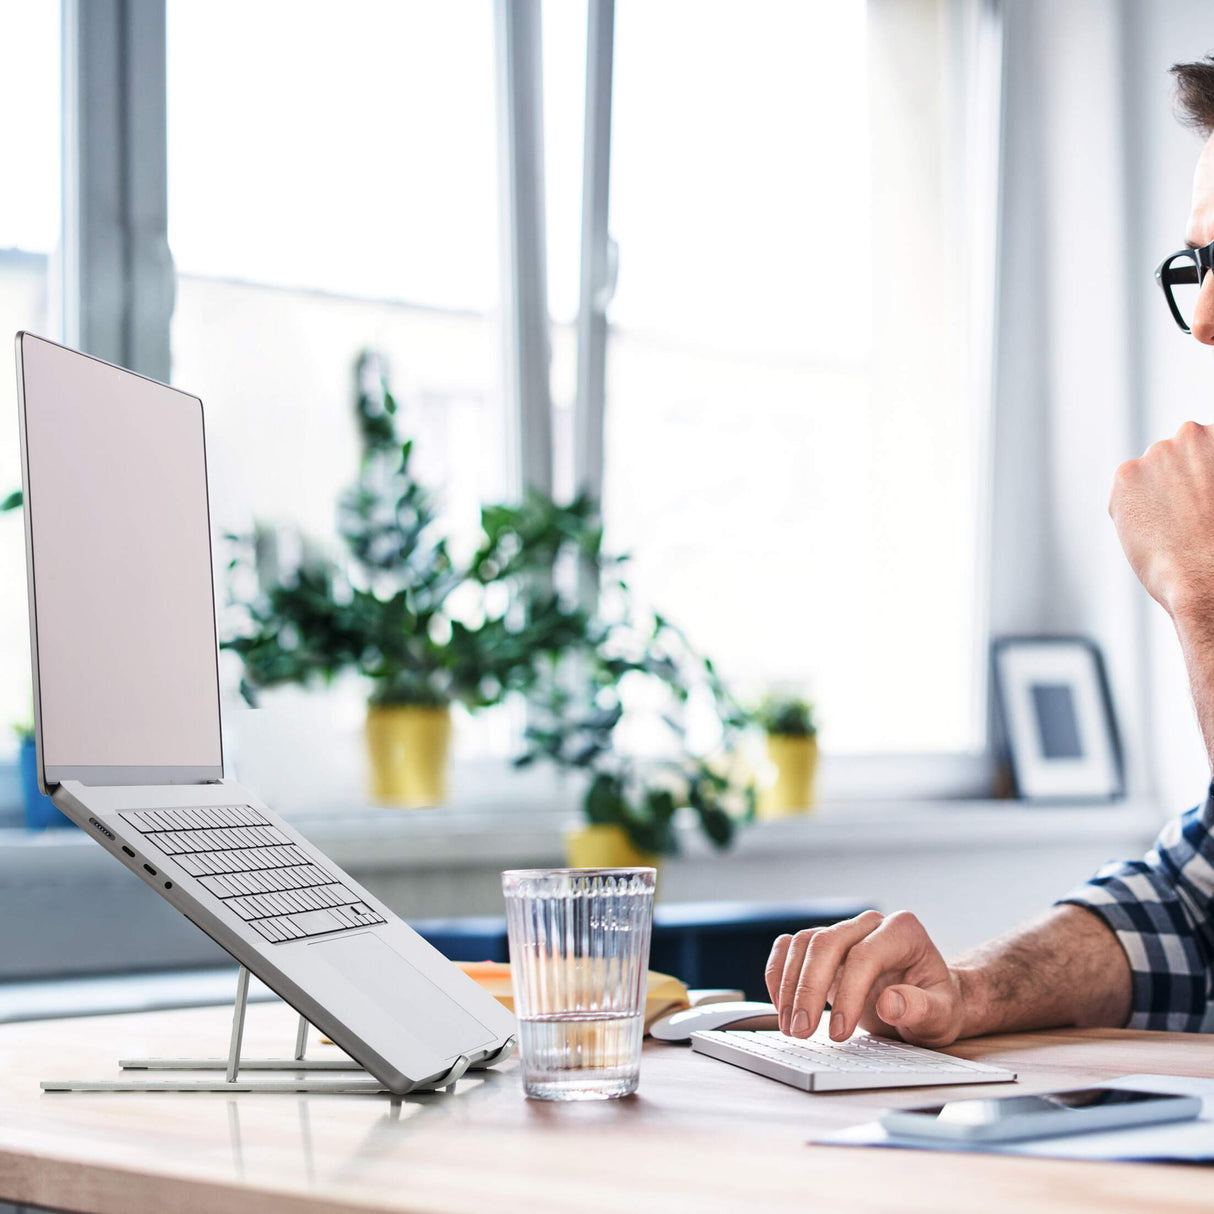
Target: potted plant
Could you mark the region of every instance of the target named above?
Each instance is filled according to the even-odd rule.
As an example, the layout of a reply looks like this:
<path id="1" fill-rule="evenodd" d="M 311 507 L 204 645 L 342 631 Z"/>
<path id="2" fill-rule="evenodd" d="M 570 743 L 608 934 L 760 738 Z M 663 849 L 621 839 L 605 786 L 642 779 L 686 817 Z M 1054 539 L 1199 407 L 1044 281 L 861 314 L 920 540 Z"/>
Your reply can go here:
<path id="1" fill-rule="evenodd" d="M 25 821 L 28 828 L 36 830 L 61 827 L 70 827 L 75 824 L 59 811 L 51 799 L 40 791 L 38 784 L 35 732 L 32 717 L 28 720 L 16 723 L 12 726 L 19 743 L 19 768 L 21 780 Z M 23 491 L 18 489 L 10 492 L 0 502 L 0 514 L 22 509 L 23 503 Z"/>
<path id="2" fill-rule="evenodd" d="M 762 791 L 758 803 L 758 817 L 777 818 L 810 811 L 814 804 L 814 785 L 818 758 L 817 729 L 814 704 L 800 697 L 772 693 L 763 700 L 755 717 L 765 734 L 767 755 L 774 769 L 774 781 Z"/>
<path id="3" fill-rule="evenodd" d="M 681 630 L 663 615 L 639 611 L 621 571 L 625 561 L 601 554 L 601 532 L 587 516 L 582 533 L 573 532 L 590 583 L 599 589 L 595 611 L 587 616 L 583 637 L 555 658 L 531 684 L 525 751 L 516 762 L 519 767 L 544 761 L 584 778 L 583 825 L 566 834 L 567 859 L 572 867 L 614 867 L 656 864 L 660 857 L 677 852 L 676 815 L 686 806 L 716 847 L 730 844 L 738 822 L 754 816 L 754 783 L 736 760 L 738 744 L 749 719 L 719 678 L 710 660 L 696 653 Z M 619 735 L 629 724 L 628 692 L 662 706 L 650 715 L 649 748 L 663 753 L 643 759 L 622 748 Z M 694 698 L 715 722 L 715 737 L 708 753 L 690 747 L 685 711 Z"/>
<path id="4" fill-rule="evenodd" d="M 32 720 L 14 724 L 13 729 L 19 741 L 19 768 L 21 781 L 25 822 L 29 829 L 37 830 L 75 826 L 73 822 L 58 810 L 51 799 L 39 790 L 35 736 Z"/>
<path id="5" fill-rule="evenodd" d="M 370 687 L 366 725 L 371 795 L 377 803 L 410 807 L 433 806 L 445 800 L 452 703 L 480 709 L 525 686 L 539 655 L 559 650 L 583 631 L 582 614 L 537 587 L 525 595 L 489 592 L 492 585 L 513 577 L 512 548 L 520 536 L 503 531 L 492 507 L 485 512 L 486 540 L 469 565 L 456 563 L 440 530 L 434 499 L 412 472 L 413 444 L 397 434 L 397 405 L 375 355 L 363 354 L 356 368 L 356 413 L 362 449 L 358 478 L 339 503 L 338 530 L 345 553 L 335 557 L 306 542 L 296 546 L 304 553 L 291 569 L 284 568 L 274 532 L 261 527 L 248 536 L 229 536 L 236 548 L 230 567 L 231 597 L 242 618 L 237 632 L 223 643 L 243 661 L 242 691 L 251 704 L 260 688 L 327 682 L 346 670 L 360 674 Z M 570 510 L 552 507 L 524 537 L 534 549 L 556 548 L 571 525 Z M 458 613 L 451 598 L 461 586 L 472 590 Z"/>
<path id="6" fill-rule="evenodd" d="M 675 848 L 674 817 L 681 806 L 690 806 L 715 844 L 727 845 L 739 818 L 753 814 L 753 786 L 745 775 L 724 766 L 748 720 L 704 658 L 697 656 L 670 620 L 638 612 L 619 570 L 624 561 L 604 556 L 596 505 L 584 496 L 564 506 L 533 490 L 518 503 L 484 507 L 481 545 L 466 565 L 455 562 L 439 529 L 433 498 L 411 472 L 413 445 L 397 433 L 397 405 L 375 356 L 366 353 L 357 366 L 356 414 L 363 448 L 358 480 L 340 501 L 338 529 L 345 552 L 338 559 L 305 542 L 294 568 L 284 570 L 273 534 L 265 529 L 237 538 L 230 585 L 242 626 L 223 644 L 243 660 L 242 690 L 251 703 L 261 687 L 329 681 L 344 671 L 356 671 L 371 685 L 366 729 L 376 801 L 420 806 L 442 802 L 452 703 L 483 709 L 518 691 L 528 696 L 530 717 L 520 766 L 543 759 L 585 777 L 586 830 L 569 841 L 584 863 L 615 864 L 610 857 L 667 854 Z M 642 763 L 619 749 L 615 730 L 626 720 L 624 686 L 639 680 L 656 684 L 666 697 L 667 759 Z M 710 707 L 718 726 L 715 753 L 691 751 L 681 714 L 693 696 Z M 590 576 L 563 579 L 604 589 L 591 611 L 559 588 L 562 574 L 579 568 Z"/>

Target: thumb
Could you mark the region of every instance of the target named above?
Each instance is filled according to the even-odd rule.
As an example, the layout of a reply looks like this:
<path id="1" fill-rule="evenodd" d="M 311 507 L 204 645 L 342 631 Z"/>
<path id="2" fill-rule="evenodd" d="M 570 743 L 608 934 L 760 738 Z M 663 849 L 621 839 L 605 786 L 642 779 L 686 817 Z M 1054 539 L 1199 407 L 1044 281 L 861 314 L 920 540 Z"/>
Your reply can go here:
<path id="1" fill-rule="evenodd" d="M 958 1011 L 955 995 L 945 987 L 923 988 L 906 984 L 887 987 L 877 1001 L 876 1010 L 880 1019 L 897 1030 L 900 1036 L 909 1043 L 928 1046 L 941 1046 L 949 1044 L 957 1038 Z"/>

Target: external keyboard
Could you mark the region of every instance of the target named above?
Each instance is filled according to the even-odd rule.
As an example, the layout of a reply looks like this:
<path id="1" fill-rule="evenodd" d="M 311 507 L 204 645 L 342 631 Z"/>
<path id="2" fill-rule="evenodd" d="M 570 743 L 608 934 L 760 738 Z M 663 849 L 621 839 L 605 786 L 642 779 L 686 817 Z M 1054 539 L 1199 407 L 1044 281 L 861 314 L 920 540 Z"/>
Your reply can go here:
<path id="1" fill-rule="evenodd" d="M 693 1032 L 690 1043 L 695 1051 L 801 1089 L 812 1092 L 878 1088 L 1008 1082 L 1017 1078 L 1015 1072 L 860 1033 L 843 1043 L 833 1042 L 824 1032 L 805 1040 L 789 1037 L 777 1031 L 716 1031 Z"/>
<path id="2" fill-rule="evenodd" d="M 206 888 L 265 939 L 275 944 L 385 922 L 384 918 L 317 863 L 258 810 L 245 806 L 145 810 L 122 813 L 123 819 L 141 833 L 145 840 Z"/>

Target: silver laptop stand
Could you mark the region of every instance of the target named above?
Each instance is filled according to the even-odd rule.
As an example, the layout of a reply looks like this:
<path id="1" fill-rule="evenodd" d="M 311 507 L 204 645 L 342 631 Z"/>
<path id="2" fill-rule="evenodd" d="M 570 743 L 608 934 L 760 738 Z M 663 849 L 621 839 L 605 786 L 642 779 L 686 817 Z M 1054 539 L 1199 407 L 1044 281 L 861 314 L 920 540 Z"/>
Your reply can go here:
<path id="1" fill-rule="evenodd" d="M 242 1059 L 241 1053 L 250 974 L 243 965 L 239 968 L 228 1057 L 224 1058 L 158 1058 L 120 1059 L 119 1068 L 129 1071 L 224 1072 L 224 1077 L 194 1079 L 42 1080 L 41 1089 L 47 1092 L 187 1091 L 233 1093 L 254 1092 L 364 1094 L 385 1094 L 389 1091 L 375 1079 L 331 1078 L 304 1078 L 305 1073 L 336 1072 L 348 1075 L 367 1072 L 352 1060 L 306 1058 L 309 1022 L 300 1016 L 293 1058 Z M 413 1091 L 451 1090 L 471 1065 L 467 1056 L 461 1056 L 446 1074 Z M 477 1065 L 480 1070 L 505 1059 L 513 1050 L 513 1038 L 494 1054 Z M 285 1072 L 285 1077 L 268 1079 L 240 1077 L 240 1071 Z"/>

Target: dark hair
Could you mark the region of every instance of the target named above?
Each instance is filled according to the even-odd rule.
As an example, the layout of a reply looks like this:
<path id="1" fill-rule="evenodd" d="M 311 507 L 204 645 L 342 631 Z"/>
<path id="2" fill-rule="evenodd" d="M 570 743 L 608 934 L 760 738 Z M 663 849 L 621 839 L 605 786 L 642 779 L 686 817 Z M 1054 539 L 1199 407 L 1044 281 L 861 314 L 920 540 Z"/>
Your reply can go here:
<path id="1" fill-rule="evenodd" d="M 1170 70 L 1176 80 L 1176 97 L 1177 107 L 1182 121 L 1208 135 L 1214 130 L 1214 55 L 1207 55 L 1202 59 L 1194 62 L 1174 64 Z"/>

